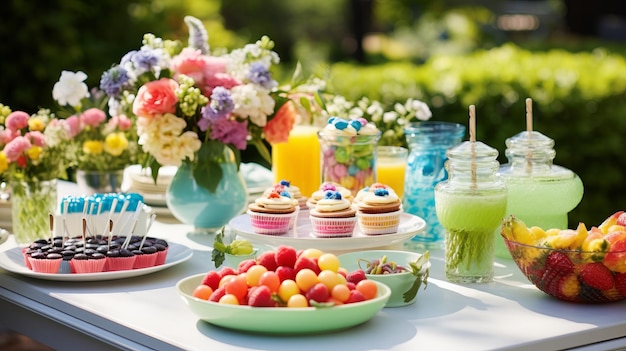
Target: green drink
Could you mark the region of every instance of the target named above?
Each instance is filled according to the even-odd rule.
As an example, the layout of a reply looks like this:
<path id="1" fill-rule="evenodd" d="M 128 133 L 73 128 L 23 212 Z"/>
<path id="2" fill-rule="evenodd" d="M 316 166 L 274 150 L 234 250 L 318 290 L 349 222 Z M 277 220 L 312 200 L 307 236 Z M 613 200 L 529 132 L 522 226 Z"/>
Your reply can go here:
<path id="1" fill-rule="evenodd" d="M 446 165 L 449 175 L 448 180 L 438 183 L 435 189 L 435 206 L 438 219 L 446 231 L 445 275 L 448 281 L 461 283 L 484 283 L 493 280 L 494 246 L 494 231 L 500 224 L 506 212 L 507 196 L 505 184 L 495 174 L 500 165 L 497 161 L 498 151 L 480 142 L 470 141 L 454 147 L 447 152 L 448 158 Z"/>
<path id="2" fill-rule="evenodd" d="M 445 272 L 448 280 L 458 282 L 486 282 L 492 280 L 493 276 L 494 248 L 494 239 L 493 232 L 500 224 L 505 214 L 507 197 L 505 193 L 501 192 L 490 195 L 442 193 L 438 192 L 435 196 L 437 215 L 441 224 L 446 228 L 446 257 Z"/>
<path id="3" fill-rule="evenodd" d="M 506 215 L 513 215 L 523 221 L 529 226 L 537 226 L 546 230 L 552 228 L 565 229 L 568 225 L 568 212 L 575 208 L 581 200 L 583 195 L 583 185 L 581 180 L 575 173 L 570 170 L 552 163 L 555 156 L 554 141 L 537 131 L 524 131 L 506 140 L 506 155 L 509 162 L 501 166 L 497 173 L 498 177 L 504 181 L 507 187 L 508 197 Z M 506 258 L 512 258 L 500 234 L 501 230 L 497 229 L 494 234 L 496 242 L 495 253 L 497 257 Z"/>

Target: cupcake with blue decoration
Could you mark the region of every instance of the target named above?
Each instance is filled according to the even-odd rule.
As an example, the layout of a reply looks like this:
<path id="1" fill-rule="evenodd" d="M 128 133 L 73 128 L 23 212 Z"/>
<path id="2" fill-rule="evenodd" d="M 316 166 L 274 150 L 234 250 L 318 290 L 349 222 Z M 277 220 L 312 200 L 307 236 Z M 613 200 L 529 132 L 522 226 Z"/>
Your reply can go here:
<path id="1" fill-rule="evenodd" d="M 367 235 L 391 234 L 397 232 L 400 221 L 400 217 L 402 212 L 401 207 L 401 201 L 395 193 L 384 187 L 378 187 L 370 191 L 363 193 L 357 204 L 357 216 L 360 231 Z"/>
<path id="2" fill-rule="evenodd" d="M 337 191 L 328 190 L 325 194 L 324 198 L 320 199 L 310 211 L 309 217 L 312 225 L 314 235 L 321 238 L 348 237 L 352 236 L 356 223 L 356 207 L 347 199 L 342 196 L 341 192 Z"/>

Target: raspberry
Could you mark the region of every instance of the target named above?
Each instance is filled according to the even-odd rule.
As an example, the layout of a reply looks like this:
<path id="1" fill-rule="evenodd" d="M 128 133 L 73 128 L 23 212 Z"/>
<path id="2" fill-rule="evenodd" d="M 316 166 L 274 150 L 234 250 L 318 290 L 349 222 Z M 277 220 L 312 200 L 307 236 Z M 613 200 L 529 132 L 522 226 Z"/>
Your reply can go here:
<path id="1" fill-rule="evenodd" d="M 208 300 L 214 302 L 218 302 L 222 296 L 223 297 L 226 294 L 225 287 L 223 286 L 214 290 L 212 294 L 210 296 Z"/>
<path id="2" fill-rule="evenodd" d="M 256 261 L 253 259 L 249 259 L 241 261 L 238 265 L 237 270 L 237 271 L 239 274 L 247 272 L 249 268 L 255 265 L 256 265 Z"/>
<path id="3" fill-rule="evenodd" d="M 306 296 L 307 300 L 311 301 L 320 302 L 327 302 L 330 297 L 330 292 L 328 288 L 325 284 L 321 283 L 317 283 L 306 292 Z"/>
<path id="4" fill-rule="evenodd" d="M 276 249 L 275 256 L 276 261 L 278 266 L 294 267 L 297 258 L 297 254 L 296 250 L 292 247 L 281 245 Z"/>
<path id="5" fill-rule="evenodd" d="M 356 270 L 348 273 L 346 280 L 351 283 L 356 284 L 360 281 L 364 279 L 366 279 L 365 273 L 362 269 L 358 269 Z"/>
<path id="6" fill-rule="evenodd" d="M 365 296 L 359 291 L 355 289 L 356 290 L 350 290 L 350 294 L 348 298 L 345 303 L 347 304 L 352 303 L 360 302 L 365 301 Z"/>
<path id="7" fill-rule="evenodd" d="M 227 266 L 225 266 L 221 268 L 219 272 L 222 278 L 228 275 L 237 275 L 237 273 L 234 269 L 234 268 Z"/>
<path id="8" fill-rule="evenodd" d="M 275 271 L 277 267 L 276 259 L 274 251 L 266 251 L 268 252 L 263 252 L 256 260 L 257 264 L 263 265 L 263 266 L 267 268 L 268 271 Z"/>
<path id="9" fill-rule="evenodd" d="M 310 269 L 317 274 L 321 273 L 320 272 L 319 266 L 317 265 L 316 261 L 310 258 L 304 256 L 300 256 L 296 261 L 294 267 L 294 269 L 296 273 L 303 269 L 307 268 Z"/>
<path id="10" fill-rule="evenodd" d="M 279 266 L 275 271 L 279 278 L 281 282 L 288 279 L 293 280 L 295 280 L 295 276 L 296 274 L 294 268 L 285 266 Z"/>
<path id="11" fill-rule="evenodd" d="M 614 285 L 613 277 L 611 271 L 601 263 L 587 263 L 582 269 L 580 273 L 580 277 L 584 283 L 591 287 L 602 291 L 611 289 Z"/>
<path id="12" fill-rule="evenodd" d="M 248 305 L 254 307 L 274 307 L 275 305 L 270 289 L 264 285 L 249 288 L 248 297 Z"/>
<path id="13" fill-rule="evenodd" d="M 215 291 L 219 286 L 219 283 L 222 277 L 220 273 L 216 271 L 209 271 L 205 276 L 203 279 L 201 284 L 206 285 L 210 287 Z"/>

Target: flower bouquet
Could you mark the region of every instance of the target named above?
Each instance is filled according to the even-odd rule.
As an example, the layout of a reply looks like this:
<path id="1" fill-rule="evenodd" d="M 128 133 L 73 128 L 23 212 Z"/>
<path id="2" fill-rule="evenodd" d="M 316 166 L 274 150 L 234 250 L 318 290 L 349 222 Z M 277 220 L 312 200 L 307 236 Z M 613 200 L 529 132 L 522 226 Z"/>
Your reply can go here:
<path id="1" fill-rule="evenodd" d="M 142 163 L 144 167 L 149 167 L 155 180 L 161 166 L 170 165 L 179 167 L 184 163 L 190 165 L 195 179 L 200 186 L 214 193 L 223 175 L 220 165 L 225 159 L 224 153 L 226 148 L 233 152 L 237 168 L 241 161 L 240 152 L 250 145 L 255 146 L 261 156 L 269 162 L 270 154 L 264 143 L 264 129 L 274 113 L 287 99 L 277 88 L 278 84 L 271 76 L 270 67 L 279 62 L 279 56 L 273 50 L 274 43 L 267 37 L 229 53 L 223 53 L 219 50 L 211 51 L 208 44 L 208 36 L 202 22 L 188 15 L 185 20 L 189 30 L 189 39 L 187 47 L 178 41 L 164 40 L 149 33 L 144 35 L 143 44 L 140 49 L 128 53 L 102 77 L 101 88 L 109 95 L 109 108 L 137 116 L 137 129 L 140 145 L 147 156 Z"/>
<path id="2" fill-rule="evenodd" d="M 18 244 L 26 244 L 40 238 L 47 238 L 49 234 L 49 215 L 55 212 L 57 200 L 56 178 L 66 178 L 67 163 L 65 158 L 68 135 L 63 121 L 58 119 L 48 110 L 42 109 L 32 115 L 22 111 L 13 111 L 7 106 L 0 104 L 0 176 L 9 186 L 11 192 L 12 212 L 12 228 Z"/>

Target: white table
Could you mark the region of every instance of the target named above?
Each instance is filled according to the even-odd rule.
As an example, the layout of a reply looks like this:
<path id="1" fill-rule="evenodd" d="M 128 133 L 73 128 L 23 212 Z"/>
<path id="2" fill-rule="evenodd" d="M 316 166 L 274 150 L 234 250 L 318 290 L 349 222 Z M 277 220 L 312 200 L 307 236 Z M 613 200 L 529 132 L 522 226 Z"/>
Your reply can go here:
<path id="1" fill-rule="evenodd" d="M 626 302 L 598 305 L 582 305 L 560 302 L 539 291 L 524 278 L 512 261 L 499 260 L 496 267 L 497 277 L 493 283 L 472 285 L 451 284 L 443 276 L 443 251 L 431 252 L 432 270 L 427 289 L 419 292 L 418 301 L 410 306 L 384 309 L 369 322 L 344 331 L 311 336 L 272 336 L 252 334 L 223 329 L 198 320 L 177 294 L 174 286 L 181 278 L 213 269 L 210 250 L 214 237 L 186 234 L 192 227 L 172 222 L 157 221 L 149 233 L 192 248 L 195 254 L 187 261 L 162 271 L 135 278 L 98 282 L 60 282 L 35 279 L 0 270 L 0 328 L 11 329 L 30 336 L 59 350 L 105 350 L 112 349 L 135 350 L 403 350 L 554 350 L 558 349 L 599 350 L 626 348 Z M 0 248 L 3 252 L 14 245 L 11 237 Z"/>

